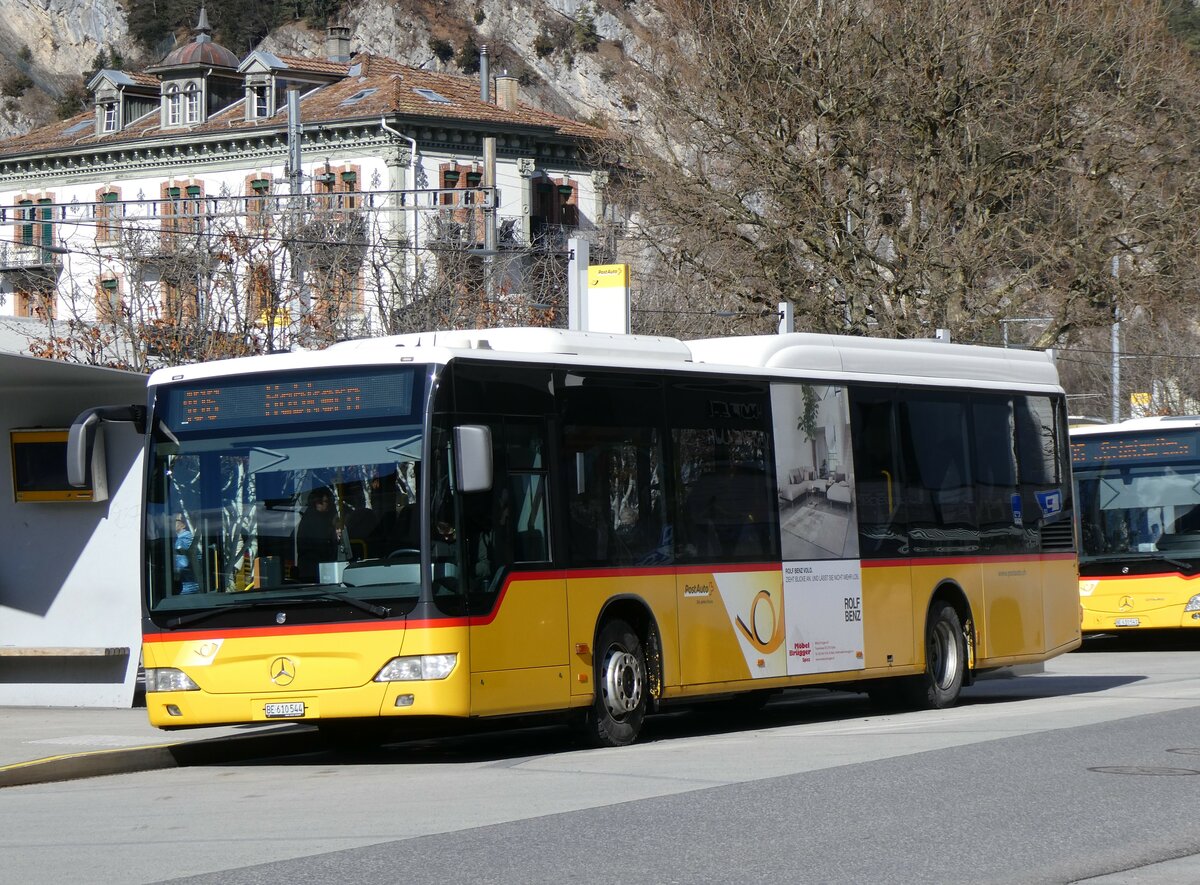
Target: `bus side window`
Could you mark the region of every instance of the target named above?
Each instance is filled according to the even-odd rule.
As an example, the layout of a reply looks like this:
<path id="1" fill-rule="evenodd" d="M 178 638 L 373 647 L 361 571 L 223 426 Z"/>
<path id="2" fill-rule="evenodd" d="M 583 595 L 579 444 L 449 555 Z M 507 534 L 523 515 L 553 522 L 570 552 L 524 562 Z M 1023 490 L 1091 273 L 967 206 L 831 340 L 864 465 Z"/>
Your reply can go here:
<path id="1" fill-rule="evenodd" d="M 951 553 L 978 550 L 979 540 L 974 501 L 974 481 L 968 442 L 966 396 L 922 394 L 905 397 L 902 404 L 900 429 L 904 462 L 904 484 L 910 544 L 913 553 Z"/>
<path id="2" fill-rule="evenodd" d="M 1018 492 L 1014 417 L 1011 399 L 1006 396 L 974 395 L 971 410 L 976 511 L 982 551 L 997 553 L 1012 553 L 1021 551 L 1021 528 L 1014 523 L 1014 497 Z"/>
<path id="3" fill-rule="evenodd" d="M 680 561 L 746 562 L 777 558 L 780 554 L 779 522 L 771 429 L 771 402 L 769 385 L 749 380 L 677 379 L 669 384 L 667 399 L 673 471 L 671 478 L 678 527 L 670 541 Z"/>
<path id="4" fill-rule="evenodd" d="M 907 529 L 904 514 L 901 479 L 895 429 L 895 402 L 887 393 L 851 388 L 851 426 L 855 479 L 858 492 L 859 545 L 860 553 L 865 558 L 898 556 L 905 550 Z"/>
<path id="5" fill-rule="evenodd" d="M 669 540 L 664 554 L 664 538 L 670 538 L 665 519 L 665 501 L 660 488 L 663 459 L 663 393 L 661 383 L 634 375 L 572 369 L 555 382 L 562 393 L 562 433 L 560 451 L 562 466 L 561 500 L 565 502 L 568 556 L 573 565 L 644 565 L 670 559 Z"/>
<path id="6" fill-rule="evenodd" d="M 1073 543 L 1070 525 L 1071 491 L 1060 450 L 1066 446 L 1066 439 L 1060 447 L 1059 439 L 1064 433 L 1060 412 L 1049 397 L 1031 396 L 1014 397 L 1017 439 L 1018 469 L 1026 543 L 1030 549 L 1071 547 Z M 1147 537 L 1129 537 L 1125 543 L 1153 542 Z M 1047 532 L 1047 526 L 1056 526 Z"/>

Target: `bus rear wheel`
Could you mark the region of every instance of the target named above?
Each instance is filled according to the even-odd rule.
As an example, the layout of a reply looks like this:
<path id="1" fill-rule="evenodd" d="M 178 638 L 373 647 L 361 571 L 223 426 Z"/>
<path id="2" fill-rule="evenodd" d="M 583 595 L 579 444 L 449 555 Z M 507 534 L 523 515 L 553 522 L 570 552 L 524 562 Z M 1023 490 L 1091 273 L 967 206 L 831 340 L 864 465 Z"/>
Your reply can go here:
<path id="1" fill-rule="evenodd" d="M 614 619 L 606 623 L 600 633 L 596 648 L 593 703 L 586 716 L 585 736 L 589 743 L 601 747 L 625 746 L 634 742 L 640 732 L 647 708 L 648 683 L 644 650 L 637 634 L 626 622 Z"/>
<path id="2" fill-rule="evenodd" d="M 958 699 L 966 674 L 967 648 L 961 620 L 955 608 L 947 601 L 938 601 L 931 607 L 927 620 L 925 635 L 925 647 L 926 667 L 923 675 L 911 678 L 905 687 L 911 706 L 923 709 L 943 709 L 954 705 Z"/>

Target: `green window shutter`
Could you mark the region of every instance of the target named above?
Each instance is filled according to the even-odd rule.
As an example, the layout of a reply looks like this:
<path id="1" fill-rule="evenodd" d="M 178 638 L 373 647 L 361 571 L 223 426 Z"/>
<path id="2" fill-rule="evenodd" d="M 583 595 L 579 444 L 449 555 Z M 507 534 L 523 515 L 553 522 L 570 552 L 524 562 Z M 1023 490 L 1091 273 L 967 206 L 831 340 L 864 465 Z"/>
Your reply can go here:
<path id="1" fill-rule="evenodd" d="M 19 228 L 19 243 L 26 245 L 32 245 L 34 241 L 33 226 L 32 222 L 34 217 L 33 204 L 31 200 L 23 200 L 18 202 L 18 217 L 23 221 Z"/>

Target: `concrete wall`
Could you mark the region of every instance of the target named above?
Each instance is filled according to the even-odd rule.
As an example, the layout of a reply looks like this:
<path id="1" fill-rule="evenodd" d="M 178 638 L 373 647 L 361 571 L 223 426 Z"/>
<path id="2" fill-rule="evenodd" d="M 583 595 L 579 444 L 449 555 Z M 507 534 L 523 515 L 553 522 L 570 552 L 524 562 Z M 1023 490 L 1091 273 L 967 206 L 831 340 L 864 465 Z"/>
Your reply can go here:
<path id="1" fill-rule="evenodd" d="M 16 503 L 13 495 L 9 429 L 29 427 L 66 427 L 87 406 L 145 402 L 145 377 L 136 374 L 53 362 L 0 353 L 0 449 L 5 463 L 0 466 L 0 694 L 0 705 L 128 707 L 132 705 L 140 649 L 139 554 L 142 440 L 130 424 L 104 424 L 109 500 L 93 503 Z M 102 656 L 85 653 L 98 648 L 128 648 L 127 656 Z M 68 650 L 72 653 L 45 655 L 44 649 Z"/>

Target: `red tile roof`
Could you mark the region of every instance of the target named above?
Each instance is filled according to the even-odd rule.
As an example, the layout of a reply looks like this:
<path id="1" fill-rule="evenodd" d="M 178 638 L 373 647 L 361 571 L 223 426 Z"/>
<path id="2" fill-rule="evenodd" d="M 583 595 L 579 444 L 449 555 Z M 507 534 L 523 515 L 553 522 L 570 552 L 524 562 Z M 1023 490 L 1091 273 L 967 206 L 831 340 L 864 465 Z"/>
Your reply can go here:
<path id="1" fill-rule="evenodd" d="M 308 71 L 318 73 L 346 76 L 350 63 L 283 55 L 275 55 L 275 57 L 286 64 L 290 70 Z"/>
<path id="2" fill-rule="evenodd" d="M 161 82 L 157 76 L 141 72 L 124 72 L 137 86 L 158 87 Z"/>
<path id="3" fill-rule="evenodd" d="M 430 124 L 479 124 L 500 128 L 542 129 L 548 134 L 585 139 L 599 139 L 605 136 L 604 130 L 521 104 L 513 110 L 481 101 L 477 78 L 432 72 L 406 66 L 392 59 L 368 54 L 355 55 L 350 64 L 281 57 L 289 66 L 324 73 L 341 73 L 343 79 L 310 91 L 301 101 L 301 117 L 306 124 L 372 119 L 387 115 L 427 119 Z M 158 112 L 151 113 L 116 132 L 96 135 L 94 129 L 81 125 L 95 119 L 90 109 L 72 117 L 0 142 L 0 157 L 130 142 L 149 137 L 177 137 L 191 140 L 201 136 L 237 131 L 254 131 L 286 125 L 286 110 L 282 109 L 266 121 L 246 121 L 241 100 L 213 115 L 204 123 L 192 126 L 162 129 Z M 140 85 L 148 75 L 130 74 Z M 417 89 L 429 90 L 437 96 L 419 94 Z"/>

